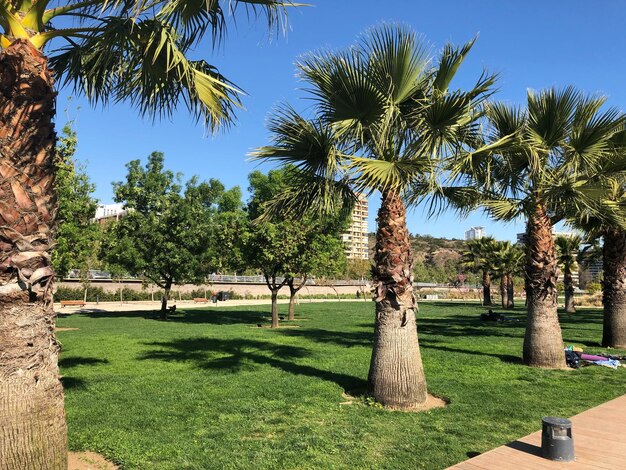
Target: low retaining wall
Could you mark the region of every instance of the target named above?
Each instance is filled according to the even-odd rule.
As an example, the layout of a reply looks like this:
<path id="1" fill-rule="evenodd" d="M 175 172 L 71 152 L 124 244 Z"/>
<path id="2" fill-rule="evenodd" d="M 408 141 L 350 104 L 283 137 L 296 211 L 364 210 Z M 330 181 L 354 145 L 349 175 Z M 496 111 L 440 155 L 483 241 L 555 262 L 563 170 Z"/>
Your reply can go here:
<path id="1" fill-rule="evenodd" d="M 212 283 L 214 284 L 200 285 L 187 284 L 180 286 L 176 285 L 172 286 L 172 290 L 184 293 L 205 289 L 207 292 L 230 291 L 242 296 L 249 295 L 255 296 L 260 295 L 269 295 L 270 291 L 265 284 L 255 283 Z M 325 286 L 307 285 L 298 292 L 303 295 L 349 294 L 354 295 L 359 291 L 369 292 L 369 286 L 344 285 L 338 285 L 333 288 L 329 286 Z M 152 285 L 144 287 L 141 282 L 134 282 L 130 281 L 120 282 L 113 282 L 109 280 L 91 280 L 90 285 L 95 288 L 101 288 L 107 292 L 114 292 L 119 291 L 120 287 L 130 289 L 134 291 L 159 293 L 163 290 Z M 65 280 L 56 283 L 56 287 L 77 288 L 81 288 L 82 284 L 78 281 L 71 281 Z M 279 294 L 286 295 L 290 294 L 287 286 L 286 286 L 280 290 Z"/>

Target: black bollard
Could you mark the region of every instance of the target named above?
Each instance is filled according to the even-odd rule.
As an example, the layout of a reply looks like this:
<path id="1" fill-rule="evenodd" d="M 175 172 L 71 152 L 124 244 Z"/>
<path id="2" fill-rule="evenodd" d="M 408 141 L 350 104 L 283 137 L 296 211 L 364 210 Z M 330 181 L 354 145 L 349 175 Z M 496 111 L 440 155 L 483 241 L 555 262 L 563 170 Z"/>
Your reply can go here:
<path id="1" fill-rule="evenodd" d="M 550 417 L 544 417 L 542 420 L 542 456 L 547 459 L 555 461 L 573 461 L 575 457 L 572 433 L 572 424 L 570 420 L 562 418 Z"/>

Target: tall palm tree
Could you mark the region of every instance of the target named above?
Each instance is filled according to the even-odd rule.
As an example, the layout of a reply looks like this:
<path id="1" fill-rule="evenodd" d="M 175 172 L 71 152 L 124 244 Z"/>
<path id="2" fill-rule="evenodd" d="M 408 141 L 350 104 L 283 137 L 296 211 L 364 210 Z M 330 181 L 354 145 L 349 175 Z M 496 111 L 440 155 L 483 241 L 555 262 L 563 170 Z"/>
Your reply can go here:
<path id="1" fill-rule="evenodd" d="M 563 277 L 565 296 L 565 311 L 568 313 L 575 313 L 573 273 L 578 269 L 578 261 L 582 240 L 579 235 L 561 235 L 554 238 L 557 251 L 557 261 L 563 273 Z"/>
<path id="2" fill-rule="evenodd" d="M 249 14 L 264 14 L 272 26 L 280 23 L 289 1 L 265 0 L 218 1 L 157 0 L 149 2 L 135 0 L 50 1 L 46 0 L 0 0 L 0 218 L 0 407 L 0 467 L 10 469 L 67 468 L 67 450 L 62 387 L 58 377 L 58 345 L 54 335 L 54 313 L 52 307 L 52 271 L 50 257 L 56 214 L 54 153 L 55 79 L 86 95 L 93 103 L 129 100 L 142 114 L 153 116 L 170 115 L 178 105 L 185 105 L 194 116 L 214 130 L 228 125 L 239 102 L 237 88 L 204 60 L 192 60 L 187 57 L 206 35 L 216 44 L 226 29 L 225 17 L 242 4 Z"/>
<path id="3" fill-rule="evenodd" d="M 626 227 L 624 221 L 626 217 L 626 177 L 623 173 L 622 169 L 625 162 L 610 166 L 615 170 L 605 194 L 608 211 L 617 208 L 621 215 L 621 222 L 607 221 L 599 217 L 579 217 L 571 221 L 577 227 L 587 232 L 590 239 L 596 239 L 602 236 L 603 242 L 601 251 L 603 264 L 603 276 L 602 287 L 604 312 L 602 345 L 606 347 L 621 348 L 626 348 Z M 626 133 L 620 133 L 618 140 L 620 144 L 618 148 L 622 155 L 626 155 L 626 149 L 623 145 Z M 595 251 L 593 245 L 588 252 Z"/>
<path id="4" fill-rule="evenodd" d="M 497 243 L 493 237 L 481 237 L 481 238 L 470 240 L 466 242 L 466 247 L 462 254 L 462 266 L 474 272 L 482 272 L 483 300 L 483 305 L 488 306 L 492 305 L 491 294 L 491 276 L 494 269 L 493 262 L 493 254 L 496 248 Z"/>
<path id="5" fill-rule="evenodd" d="M 378 213 L 373 278 L 376 307 L 374 344 L 368 380 L 370 392 L 375 399 L 386 406 L 397 408 L 412 408 L 424 403 L 427 396 L 415 320 L 416 301 L 413 291 L 413 257 L 406 222 L 405 191 L 412 183 L 427 188 L 439 157 L 454 152 L 461 141 L 478 130 L 479 107 L 489 94 L 495 78 L 485 73 L 470 91 L 450 90 L 449 85 L 472 45 L 473 41 L 460 48 L 446 46 L 438 60 L 432 62 L 425 44 L 406 28 L 385 25 L 366 32 L 355 46 L 343 51 L 315 53 L 303 58 L 298 65 L 300 77 L 309 85 L 309 96 L 313 98 L 312 116 L 309 120 L 287 105 L 279 109 L 269 123 L 274 138 L 272 144 L 255 150 L 253 157 L 295 165 L 298 170 L 293 176 L 290 187 L 267 208 L 268 214 L 286 212 L 305 212 L 334 213 L 338 206 L 348 209 L 355 200 L 357 192 L 381 192 L 381 206 Z"/>
<path id="6" fill-rule="evenodd" d="M 582 218 L 594 213 L 603 218 L 609 218 L 610 214 L 599 207 L 598 197 L 601 177 L 607 170 L 607 163 L 617 158 L 610 139 L 623 127 L 624 119 L 616 109 L 601 110 L 605 98 L 587 97 L 570 87 L 560 90 L 551 89 L 539 92 L 528 91 L 526 110 L 497 103 L 488 106 L 488 141 L 480 143 L 480 149 L 450 161 L 449 169 L 454 185 L 443 189 L 442 193 L 458 208 L 472 209 L 480 205 L 497 220 L 511 220 L 522 216 L 526 218 L 526 250 L 525 273 L 528 313 L 523 352 L 524 363 L 533 366 L 547 368 L 565 368 L 561 331 L 557 314 L 557 261 L 551 227 L 558 221 L 578 213 Z"/>
<path id="7" fill-rule="evenodd" d="M 500 284 L 501 302 L 502 308 L 510 309 L 514 308 L 514 276 L 519 270 L 522 264 L 522 259 L 524 254 L 521 249 L 507 241 L 500 241 L 495 243 L 495 246 L 491 253 L 492 270 L 500 277 Z"/>

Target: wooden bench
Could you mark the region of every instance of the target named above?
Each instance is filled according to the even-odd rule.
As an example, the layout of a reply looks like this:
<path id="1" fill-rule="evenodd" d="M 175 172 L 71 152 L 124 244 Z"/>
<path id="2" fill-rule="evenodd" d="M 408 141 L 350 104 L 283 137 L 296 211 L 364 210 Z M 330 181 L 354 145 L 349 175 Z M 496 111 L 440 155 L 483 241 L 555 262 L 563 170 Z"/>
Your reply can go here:
<path id="1" fill-rule="evenodd" d="M 209 300 L 205 298 L 195 298 L 192 300 L 196 303 L 208 303 Z"/>
<path id="2" fill-rule="evenodd" d="M 70 306 L 77 306 L 82 307 L 86 305 L 84 301 L 80 300 L 61 300 L 60 303 L 61 303 L 61 307 Z"/>

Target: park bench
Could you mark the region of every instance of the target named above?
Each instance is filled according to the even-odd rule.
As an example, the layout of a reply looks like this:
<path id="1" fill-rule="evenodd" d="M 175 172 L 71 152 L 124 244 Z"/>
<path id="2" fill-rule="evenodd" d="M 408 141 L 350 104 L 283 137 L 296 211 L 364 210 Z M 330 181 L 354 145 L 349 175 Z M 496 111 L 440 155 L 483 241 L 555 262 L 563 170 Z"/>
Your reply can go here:
<path id="1" fill-rule="evenodd" d="M 81 300 L 61 300 L 60 303 L 61 303 L 61 307 L 70 306 L 77 306 L 81 307 L 85 306 L 85 302 Z"/>
<path id="2" fill-rule="evenodd" d="M 195 298 L 192 300 L 196 303 L 208 303 L 209 300 L 205 298 Z"/>

